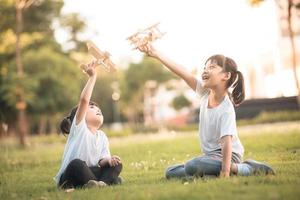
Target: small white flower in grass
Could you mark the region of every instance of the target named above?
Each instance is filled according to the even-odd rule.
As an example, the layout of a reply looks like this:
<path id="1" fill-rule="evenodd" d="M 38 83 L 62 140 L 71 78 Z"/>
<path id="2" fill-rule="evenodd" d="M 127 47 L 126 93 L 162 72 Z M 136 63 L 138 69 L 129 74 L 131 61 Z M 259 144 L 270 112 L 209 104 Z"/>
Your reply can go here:
<path id="1" fill-rule="evenodd" d="M 188 185 L 190 183 L 188 182 L 184 182 L 183 185 Z"/>
<path id="2" fill-rule="evenodd" d="M 75 189 L 74 188 L 70 188 L 63 191 L 67 192 L 65 193 L 70 193 L 75 191 Z"/>

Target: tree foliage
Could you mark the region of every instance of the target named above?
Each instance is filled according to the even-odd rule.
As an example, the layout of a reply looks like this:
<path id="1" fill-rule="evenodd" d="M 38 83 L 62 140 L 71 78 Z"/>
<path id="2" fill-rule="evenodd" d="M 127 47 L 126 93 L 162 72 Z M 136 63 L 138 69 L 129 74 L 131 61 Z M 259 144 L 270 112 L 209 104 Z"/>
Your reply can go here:
<path id="1" fill-rule="evenodd" d="M 182 94 L 180 94 L 180 95 L 174 98 L 172 102 L 172 106 L 177 110 L 179 110 L 185 107 L 189 107 L 191 104 L 191 102 Z"/>
<path id="2" fill-rule="evenodd" d="M 83 80 L 80 70 L 76 67 L 77 63 L 70 58 L 68 52 L 63 52 L 60 44 L 55 40 L 54 35 L 53 21 L 60 18 L 61 9 L 63 5 L 63 0 L 48 1 L 44 0 L 37 0 L 29 7 L 23 10 L 23 25 L 20 40 L 22 51 L 22 62 L 24 70 L 24 76 L 20 77 L 17 74 L 15 57 L 16 39 L 16 14 L 15 1 L 11 0 L 2 0 L 0 8 L 1 15 L 0 26 L 0 122 L 10 123 L 16 120 L 16 105 L 19 93 L 22 92 L 29 114 L 33 117 L 41 115 L 51 116 L 58 113 L 64 113 L 77 103 L 80 92 L 80 87 Z M 69 23 L 68 27 L 76 26 L 76 24 Z M 83 27 L 85 22 L 81 22 Z M 82 30 L 76 29 L 75 32 Z"/>
<path id="3" fill-rule="evenodd" d="M 86 50 L 86 46 L 85 43 L 87 42 L 79 38 L 79 34 L 85 30 L 86 26 L 85 22 L 83 20 L 78 13 L 70 13 L 60 17 L 60 23 L 61 27 L 65 29 L 69 34 L 69 37 L 67 43 L 71 46 L 70 50 L 80 51 L 84 51 Z"/>
<path id="4" fill-rule="evenodd" d="M 80 74 L 81 73 L 78 67 L 76 67 L 76 63 L 64 55 L 56 52 L 51 49 L 52 48 L 43 47 L 40 49 L 28 51 L 24 54 L 23 60 L 26 71 L 27 76 L 33 77 L 39 86 L 30 91 L 34 94 L 32 101 L 28 101 L 29 105 L 30 111 L 36 114 L 46 113 L 50 115 L 59 112 L 66 112 L 69 107 L 76 104 L 80 93 Z"/>
<path id="5" fill-rule="evenodd" d="M 163 67 L 161 63 L 158 62 L 158 61 L 148 57 L 144 57 L 142 61 L 139 63 L 132 63 L 130 64 L 128 69 L 125 71 L 124 76 L 123 85 L 123 89 L 125 92 L 124 97 L 125 101 L 130 101 L 134 95 L 138 90 L 142 88 L 143 90 L 145 83 L 149 80 L 154 80 L 160 83 L 164 82 L 171 79 L 175 77 Z"/>
<path id="6" fill-rule="evenodd" d="M 141 62 L 137 63 L 131 63 L 128 68 L 124 73 L 122 81 L 122 97 L 123 101 L 122 105 L 122 109 L 128 117 L 130 121 L 142 121 L 140 119 L 143 115 L 143 99 L 145 87 L 145 83 L 150 80 L 154 80 L 158 83 L 162 83 L 175 77 L 168 71 L 158 61 L 153 59 L 149 57 L 144 57 Z"/>

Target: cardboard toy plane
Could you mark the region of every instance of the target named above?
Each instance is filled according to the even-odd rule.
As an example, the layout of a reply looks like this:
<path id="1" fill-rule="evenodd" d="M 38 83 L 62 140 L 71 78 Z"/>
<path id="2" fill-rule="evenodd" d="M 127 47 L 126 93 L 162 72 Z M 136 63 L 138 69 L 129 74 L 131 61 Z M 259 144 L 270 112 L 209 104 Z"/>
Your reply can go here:
<path id="1" fill-rule="evenodd" d="M 110 56 L 109 52 L 105 51 L 101 51 L 93 42 L 89 41 L 86 45 L 87 45 L 88 51 L 96 60 L 98 65 L 102 66 L 105 70 L 109 72 L 113 72 L 117 71 L 117 68 L 115 64 L 110 60 Z M 80 66 L 83 71 L 86 71 L 84 70 L 88 67 L 84 64 L 80 64 L 82 65 Z"/>
<path id="2" fill-rule="evenodd" d="M 130 36 L 126 39 L 130 41 L 130 43 L 134 45 L 134 49 L 138 48 L 140 46 L 147 45 L 145 44 L 150 43 L 156 40 L 161 38 L 165 33 L 162 33 L 159 29 L 158 27 L 159 23 L 157 23 L 145 29 L 141 30 Z"/>

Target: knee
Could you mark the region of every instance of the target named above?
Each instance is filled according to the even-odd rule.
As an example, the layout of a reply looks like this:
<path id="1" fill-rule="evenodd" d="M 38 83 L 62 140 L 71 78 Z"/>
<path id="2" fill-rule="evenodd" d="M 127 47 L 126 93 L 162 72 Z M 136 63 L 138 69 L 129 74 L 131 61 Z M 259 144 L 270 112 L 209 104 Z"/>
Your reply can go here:
<path id="1" fill-rule="evenodd" d="M 174 178 L 178 178 L 185 177 L 184 165 L 182 164 L 176 164 L 178 165 L 170 166 L 165 170 L 165 177 L 168 179 Z"/>
<path id="2" fill-rule="evenodd" d="M 189 176 L 193 176 L 197 175 L 200 176 L 202 175 L 201 164 L 198 163 L 197 165 L 196 162 L 193 160 L 191 160 L 189 161 L 185 164 L 185 173 Z"/>
<path id="3" fill-rule="evenodd" d="M 73 168 L 71 169 L 77 168 L 75 169 L 81 168 L 85 165 L 87 164 L 83 161 L 79 159 L 74 159 L 69 163 L 68 168 Z"/>
<path id="4" fill-rule="evenodd" d="M 121 172 L 123 167 L 122 163 L 119 163 L 119 164 L 115 166 L 111 166 L 111 167 L 113 170 L 114 171 L 118 173 L 120 173 Z"/>
<path id="5" fill-rule="evenodd" d="M 116 167 L 115 165 L 115 169 L 119 174 L 121 172 L 123 167 L 122 163 L 119 163 Z"/>
<path id="6" fill-rule="evenodd" d="M 165 177 L 168 179 L 172 178 L 171 167 L 168 167 L 165 171 Z"/>

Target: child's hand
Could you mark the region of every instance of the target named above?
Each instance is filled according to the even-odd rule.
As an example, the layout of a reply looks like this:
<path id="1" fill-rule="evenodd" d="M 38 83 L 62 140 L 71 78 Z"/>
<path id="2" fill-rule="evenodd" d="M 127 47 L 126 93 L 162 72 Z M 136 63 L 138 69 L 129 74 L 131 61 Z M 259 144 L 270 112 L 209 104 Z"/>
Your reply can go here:
<path id="1" fill-rule="evenodd" d="M 152 43 L 147 43 L 144 45 L 138 46 L 138 49 L 142 52 L 143 52 L 149 56 L 152 57 L 157 57 L 157 52 L 155 48 L 150 44 Z"/>
<path id="2" fill-rule="evenodd" d="M 88 74 L 89 78 L 90 77 L 96 74 L 97 72 L 96 70 L 97 62 L 98 61 L 94 60 L 93 61 L 85 65 L 82 65 L 80 66 L 85 73 Z"/>
<path id="3" fill-rule="evenodd" d="M 121 160 L 120 157 L 119 157 L 115 155 L 111 156 L 111 157 L 108 162 L 109 166 L 114 167 L 112 166 L 116 166 L 120 164 L 121 164 Z"/>

